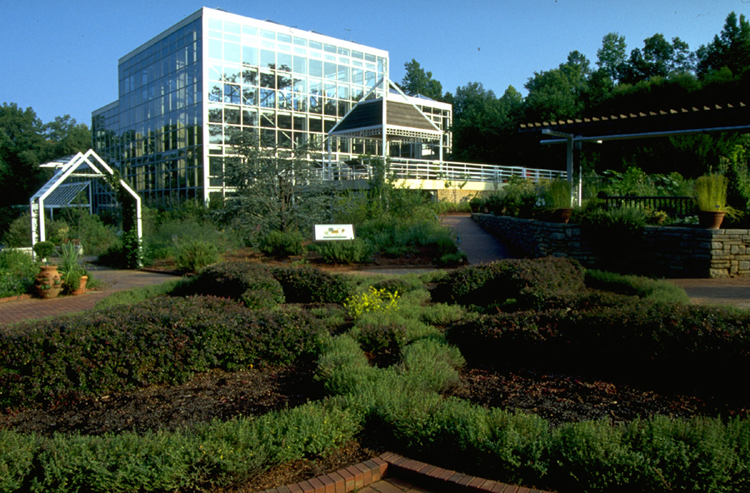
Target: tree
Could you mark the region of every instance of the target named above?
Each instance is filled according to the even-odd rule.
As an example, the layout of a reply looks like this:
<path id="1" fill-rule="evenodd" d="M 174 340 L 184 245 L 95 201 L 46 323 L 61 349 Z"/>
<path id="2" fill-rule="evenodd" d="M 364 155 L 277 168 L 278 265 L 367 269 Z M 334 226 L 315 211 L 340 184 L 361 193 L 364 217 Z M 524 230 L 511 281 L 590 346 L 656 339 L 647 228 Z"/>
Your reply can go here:
<path id="1" fill-rule="evenodd" d="M 604 36 L 602 42 L 602 47 L 597 52 L 597 65 L 604 75 L 610 77 L 615 83 L 620 79 L 620 75 L 627 60 L 625 38 L 617 33 L 613 32 Z"/>
<path id="2" fill-rule="evenodd" d="M 481 83 L 473 82 L 456 89 L 456 94 L 453 98 L 454 119 L 452 128 L 454 157 L 463 161 L 499 164 L 515 164 L 518 144 L 517 129 L 522 114 L 523 97 L 513 86 L 509 86 L 501 97 L 497 98 L 493 91 L 485 89 Z"/>
<path id="3" fill-rule="evenodd" d="M 644 40 L 644 49 L 636 48 L 632 50 L 628 62 L 623 65 L 619 81 L 627 83 L 636 83 L 640 81 L 652 80 L 656 77 L 666 78 L 677 73 L 691 72 L 695 65 L 695 56 L 690 52 L 688 44 L 677 37 L 673 38 L 671 43 L 665 39 L 662 34 L 658 33 Z"/>
<path id="4" fill-rule="evenodd" d="M 415 96 L 419 94 L 438 101 L 443 101 L 442 86 L 439 81 L 432 79 L 432 72 L 426 72 L 414 58 L 409 62 L 405 63 L 406 74 L 399 85 L 406 94 L 411 96 Z"/>
<path id="5" fill-rule="evenodd" d="M 591 74 L 590 63 L 584 55 L 577 51 L 572 51 L 568 56 L 568 60 L 557 68 L 544 72 L 539 72 L 529 79 L 525 86 L 528 91 L 526 102 L 526 116 L 529 121 L 550 121 L 577 117 L 584 109 L 583 105 L 584 95 L 587 89 L 587 78 Z"/>
<path id="6" fill-rule="evenodd" d="M 85 124 L 77 124 L 75 119 L 66 114 L 62 117 L 55 117 L 55 120 L 44 125 L 43 130 L 45 136 L 53 145 L 51 152 L 54 158 L 70 155 L 79 152 L 86 152 L 92 145 L 92 139 L 91 132 Z"/>
<path id="7" fill-rule="evenodd" d="M 265 146 L 252 131 L 236 131 L 230 135 L 229 141 L 237 152 L 237 158 L 226 158 L 224 179 L 226 185 L 236 189 L 236 197 L 228 201 L 226 210 L 240 227 L 245 230 L 250 241 L 255 242 L 271 231 L 298 232 L 309 235 L 315 222 L 324 222 L 329 216 L 331 196 L 323 186 L 319 171 L 308 157 L 309 148 L 301 146 L 291 150 L 283 150 L 275 146 Z"/>
<path id="8" fill-rule="evenodd" d="M 50 147 L 44 136 L 44 126 L 31 108 L 21 109 L 14 103 L 8 104 L 4 102 L 0 109 L 0 187 L 3 191 L 0 197 L 0 206 L 27 204 L 31 196 L 49 178 L 49 171 L 38 167 L 50 156 Z"/>
<path id="9" fill-rule="evenodd" d="M 744 15 L 740 15 L 739 22 L 736 13 L 732 12 L 727 17 L 724 27 L 721 33 L 715 36 L 713 41 L 707 45 L 702 46 L 695 52 L 698 60 L 696 71 L 699 77 L 704 78 L 712 73 L 717 72 L 724 68 L 729 69 L 734 76 L 739 77 L 750 64 L 750 24 L 746 19 Z"/>

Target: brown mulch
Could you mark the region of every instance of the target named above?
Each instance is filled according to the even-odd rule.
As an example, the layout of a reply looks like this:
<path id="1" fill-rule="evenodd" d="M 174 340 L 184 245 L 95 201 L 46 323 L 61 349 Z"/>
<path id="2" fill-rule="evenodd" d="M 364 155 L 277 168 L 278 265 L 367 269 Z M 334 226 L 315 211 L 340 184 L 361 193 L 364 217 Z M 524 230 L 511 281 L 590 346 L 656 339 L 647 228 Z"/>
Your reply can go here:
<path id="1" fill-rule="evenodd" d="M 157 430 L 173 431 L 216 419 L 223 420 L 242 415 L 247 416 L 262 415 L 275 410 L 296 406 L 321 395 L 319 386 L 312 381 L 312 367 L 269 367 L 262 369 L 253 369 L 229 373 L 217 370 L 197 375 L 190 381 L 181 385 L 167 386 L 153 386 L 132 391 L 92 398 L 53 408 L 37 407 L 11 410 L 0 414 L 0 429 L 12 429 L 24 433 L 34 433 L 48 436 L 55 432 L 95 435 L 128 431 L 139 433 Z"/>
<path id="2" fill-rule="evenodd" d="M 598 380 L 572 375 L 551 374 L 536 370 L 519 368 L 498 370 L 487 366 L 470 366 L 463 370 L 461 376 L 462 385 L 449 393 L 485 407 L 496 407 L 511 411 L 519 411 L 537 415 L 549 421 L 551 426 L 556 427 L 566 423 L 603 419 L 618 423 L 660 415 L 678 418 L 687 418 L 695 416 L 718 417 L 750 417 L 750 403 L 747 399 L 737 402 L 730 403 L 707 397 L 701 398 L 689 395 L 661 393 L 631 385 Z"/>

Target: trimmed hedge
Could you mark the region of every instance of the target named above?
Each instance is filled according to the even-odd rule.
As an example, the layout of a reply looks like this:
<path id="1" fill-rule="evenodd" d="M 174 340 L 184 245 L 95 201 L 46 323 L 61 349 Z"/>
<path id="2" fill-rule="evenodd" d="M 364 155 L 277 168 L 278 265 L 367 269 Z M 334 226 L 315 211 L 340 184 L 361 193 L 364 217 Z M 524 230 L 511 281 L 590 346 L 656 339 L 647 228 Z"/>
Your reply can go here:
<path id="1" fill-rule="evenodd" d="M 284 302 L 281 287 L 274 279 L 269 268 L 261 264 L 234 261 L 217 263 L 202 270 L 187 292 L 176 292 L 177 295 L 192 294 L 208 295 L 229 298 L 237 300 L 249 289 L 258 289 L 269 290 L 280 302 Z"/>
<path id="2" fill-rule="evenodd" d="M 433 464 L 511 483 L 559 491 L 611 492 L 630 491 L 660 493 L 669 491 L 744 492 L 750 488 L 750 420 L 732 419 L 728 420 L 697 418 L 687 420 L 661 417 L 619 425 L 602 421 L 567 424 L 553 430 L 542 417 L 484 408 L 456 398 L 444 398 L 438 392 L 450 384 L 457 363 L 450 355 L 450 348 L 435 341 L 419 341 L 428 344 L 410 356 L 405 353 L 416 344 L 406 345 L 403 366 L 380 369 L 369 366 L 356 341 L 346 334 L 329 340 L 323 346 L 318 375 L 328 389 L 340 395 L 331 401 L 366 423 L 364 432 L 389 449 Z"/>
<path id="3" fill-rule="evenodd" d="M 547 257 L 540 259 L 508 259 L 481 265 L 458 268 L 443 278 L 433 293 L 434 301 L 486 307 L 499 305 L 510 299 L 516 300 L 519 308 L 540 308 L 554 298 L 574 295 L 584 289 L 584 269 L 577 261 L 566 258 Z"/>
<path id="4" fill-rule="evenodd" d="M 120 492 L 208 491 L 238 483 L 260 474 L 274 465 L 316 456 L 324 456 L 354 439 L 362 426 L 356 415 L 320 401 L 254 418 L 241 417 L 227 422 L 213 422 L 182 432 L 137 434 L 131 433 L 97 436 L 61 435 L 45 438 L 0 430 L 0 493 L 10 493 L 18 491 L 69 493 L 75 491 Z"/>
<path id="5" fill-rule="evenodd" d="M 115 392 L 152 384 L 175 384 L 187 381 L 194 373 L 216 368 L 231 369 L 266 363 L 287 364 L 308 357 L 316 351 L 318 335 L 325 332 L 321 322 L 302 312 L 262 312 L 249 310 L 234 300 L 199 297 L 180 299 L 159 297 L 137 305 L 112 307 L 105 312 L 95 311 L 52 321 L 40 321 L 19 325 L 0 335 L 0 409 L 36 402 L 59 403 L 82 396 Z"/>
<path id="6" fill-rule="evenodd" d="M 488 358 L 516 364 L 526 361 L 531 353 L 538 364 L 561 370 L 591 373 L 599 378 L 609 376 L 633 381 L 716 394 L 724 393 L 730 396 L 738 391 L 733 376 L 750 374 L 750 312 L 727 309 L 651 302 L 634 298 L 629 302 L 590 311 L 552 310 L 537 312 L 530 311 L 479 317 L 475 320 L 454 326 L 448 332 L 449 340 L 458 345 L 469 358 Z"/>
<path id="7" fill-rule="evenodd" d="M 271 272 L 281 285 L 287 302 L 292 303 L 342 303 L 354 292 L 354 283 L 351 278 L 338 274 L 330 274 L 311 267 L 275 267 Z"/>

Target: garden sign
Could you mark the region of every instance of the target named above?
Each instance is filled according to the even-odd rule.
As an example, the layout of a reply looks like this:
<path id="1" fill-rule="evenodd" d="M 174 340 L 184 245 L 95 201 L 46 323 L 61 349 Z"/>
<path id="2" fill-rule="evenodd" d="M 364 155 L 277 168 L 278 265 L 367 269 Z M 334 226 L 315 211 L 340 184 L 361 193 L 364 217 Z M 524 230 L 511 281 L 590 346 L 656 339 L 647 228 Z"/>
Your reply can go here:
<path id="1" fill-rule="evenodd" d="M 354 230 L 352 224 L 338 224 L 332 225 L 314 225 L 314 235 L 315 241 L 340 240 L 350 240 L 354 239 Z"/>

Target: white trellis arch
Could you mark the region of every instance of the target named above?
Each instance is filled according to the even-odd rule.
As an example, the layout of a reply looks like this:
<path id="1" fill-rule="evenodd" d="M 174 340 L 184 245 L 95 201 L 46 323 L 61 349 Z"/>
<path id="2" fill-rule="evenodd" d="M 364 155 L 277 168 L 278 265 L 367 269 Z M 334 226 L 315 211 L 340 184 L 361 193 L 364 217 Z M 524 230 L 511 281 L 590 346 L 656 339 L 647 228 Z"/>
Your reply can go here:
<path id="1" fill-rule="evenodd" d="M 81 192 L 87 193 L 89 211 L 93 213 L 93 207 L 102 208 L 115 206 L 115 201 L 111 188 L 103 192 L 102 183 L 109 186 L 104 176 L 114 176 L 113 170 L 91 149 L 84 154 L 80 153 L 39 165 L 43 167 L 56 168 L 55 173 L 51 179 L 30 198 L 30 205 L 32 236 L 32 248 L 38 241 L 45 241 L 44 210 L 68 207 L 82 207 L 74 202 Z M 118 184 L 136 200 L 136 221 L 137 235 L 140 242 L 142 236 L 142 217 L 141 200 L 138 195 L 124 180 L 120 179 Z"/>

